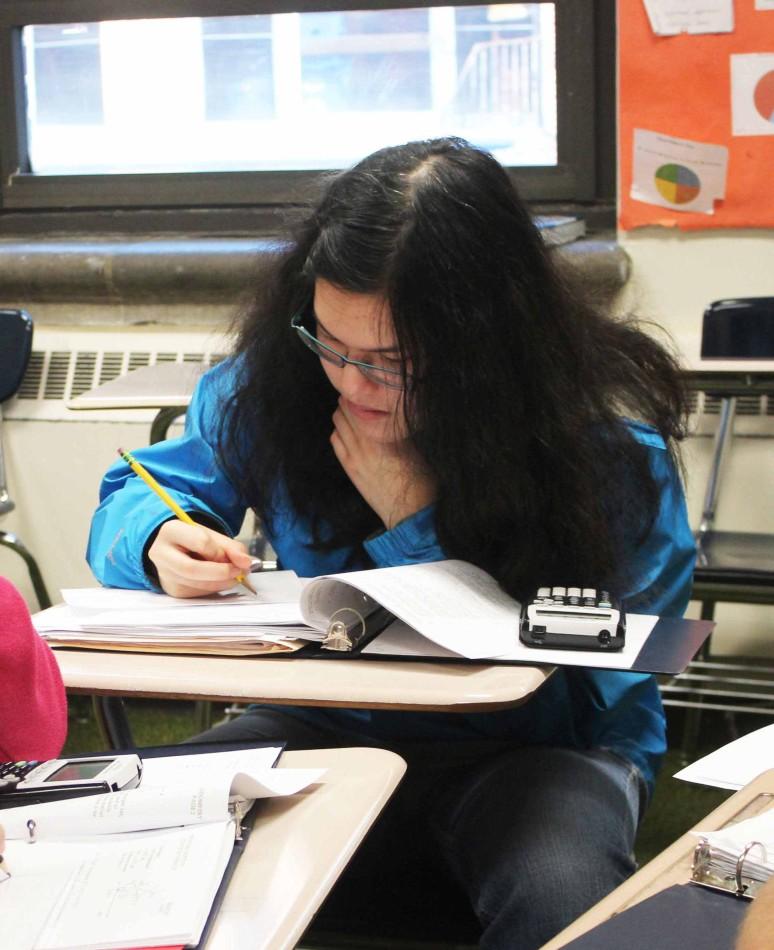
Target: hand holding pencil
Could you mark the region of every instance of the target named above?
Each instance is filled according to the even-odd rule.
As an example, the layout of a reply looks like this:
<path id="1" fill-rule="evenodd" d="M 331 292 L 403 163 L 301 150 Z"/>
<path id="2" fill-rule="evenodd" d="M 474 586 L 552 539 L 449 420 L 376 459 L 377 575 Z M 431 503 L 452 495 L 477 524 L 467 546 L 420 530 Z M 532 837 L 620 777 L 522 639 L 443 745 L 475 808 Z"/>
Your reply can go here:
<path id="1" fill-rule="evenodd" d="M 162 524 L 148 552 L 148 556 L 156 568 L 162 589 L 168 594 L 178 597 L 194 597 L 227 589 L 236 581 L 254 594 L 254 590 L 245 576 L 253 560 L 242 543 L 203 525 L 197 524 L 191 517 L 131 454 L 119 448 L 118 453 L 132 469 L 167 506 L 176 518 Z"/>

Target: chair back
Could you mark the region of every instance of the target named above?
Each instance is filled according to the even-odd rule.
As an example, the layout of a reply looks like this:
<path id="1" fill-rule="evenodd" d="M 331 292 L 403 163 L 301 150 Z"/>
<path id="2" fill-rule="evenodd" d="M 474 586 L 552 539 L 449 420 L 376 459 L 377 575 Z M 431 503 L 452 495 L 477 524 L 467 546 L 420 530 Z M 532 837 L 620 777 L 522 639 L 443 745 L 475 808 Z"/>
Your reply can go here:
<path id="1" fill-rule="evenodd" d="M 774 358 L 774 297 L 754 297 L 719 300 L 710 304 L 704 312 L 701 345 L 701 358 L 750 359 L 765 359 Z"/>
<path id="2" fill-rule="evenodd" d="M 18 390 L 26 371 L 32 348 L 33 327 L 32 318 L 23 310 L 0 309 L 0 429 L 2 425 L 2 404 L 13 396 Z M 2 443 L 2 433 L 0 430 L 0 516 L 14 510 L 14 503 L 9 496 L 6 479 Z"/>
<path id="3" fill-rule="evenodd" d="M 24 311 L 20 310 L 0 309 L 0 404 L 10 399 L 18 390 L 26 371 L 32 348 L 33 327 L 32 318 Z"/>

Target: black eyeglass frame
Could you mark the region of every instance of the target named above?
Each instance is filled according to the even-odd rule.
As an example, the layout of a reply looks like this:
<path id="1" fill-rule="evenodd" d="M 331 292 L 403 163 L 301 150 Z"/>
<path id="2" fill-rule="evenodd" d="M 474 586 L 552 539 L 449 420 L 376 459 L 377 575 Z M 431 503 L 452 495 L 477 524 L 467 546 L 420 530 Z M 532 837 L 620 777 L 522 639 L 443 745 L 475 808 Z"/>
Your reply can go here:
<path id="1" fill-rule="evenodd" d="M 309 349 L 319 357 L 341 368 L 349 364 L 357 367 L 369 381 L 394 389 L 404 390 L 406 382 L 410 377 L 399 370 L 394 370 L 365 362 L 352 359 L 317 338 L 302 323 L 306 315 L 306 310 L 301 310 L 291 318 L 290 327 L 297 332 L 299 338 Z"/>

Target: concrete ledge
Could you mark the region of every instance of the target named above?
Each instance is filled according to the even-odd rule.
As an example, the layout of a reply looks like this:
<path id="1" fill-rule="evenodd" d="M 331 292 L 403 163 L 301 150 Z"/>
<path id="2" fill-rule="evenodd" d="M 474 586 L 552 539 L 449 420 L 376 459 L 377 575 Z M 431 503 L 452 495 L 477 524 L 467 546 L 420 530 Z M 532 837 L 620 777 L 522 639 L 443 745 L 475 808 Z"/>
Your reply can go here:
<path id="1" fill-rule="evenodd" d="M 0 239 L 0 306 L 17 306 L 33 309 L 38 303 L 73 313 L 97 304 L 109 323 L 111 309 L 121 311 L 115 322 L 126 323 L 128 313 L 137 307 L 146 319 L 158 307 L 160 322 L 165 322 L 164 311 L 170 308 L 216 304 L 222 307 L 239 299 L 250 283 L 262 257 L 282 247 L 278 239 L 256 238 L 235 238 L 135 237 L 124 239 L 60 239 L 24 240 Z M 627 253 L 611 240 L 582 240 L 555 248 L 555 252 L 573 275 L 579 278 L 600 301 L 607 302 L 622 288 L 629 276 L 630 265 Z"/>

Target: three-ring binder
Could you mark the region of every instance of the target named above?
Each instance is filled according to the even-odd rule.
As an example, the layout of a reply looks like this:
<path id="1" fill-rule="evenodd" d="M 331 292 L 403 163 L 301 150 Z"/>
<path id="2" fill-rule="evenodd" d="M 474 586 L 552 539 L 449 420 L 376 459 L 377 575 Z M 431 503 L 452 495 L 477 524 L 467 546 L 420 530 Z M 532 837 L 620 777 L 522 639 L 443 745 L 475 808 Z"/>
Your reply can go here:
<path id="1" fill-rule="evenodd" d="M 732 893 L 739 897 L 753 899 L 764 882 L 745 873 L 745 865 L 752 850 L 758 848 L 762 849 L 764 862 L 767 857 L 767 849 L 761 841 L 751 840 L 743 848 L 737 857 L 734 867 L 733 873 L 724 873 L 716 854 L 707 838 L 701 837 L 694 850 L 691 877 L 691 882 L 706 887 Z"/>

